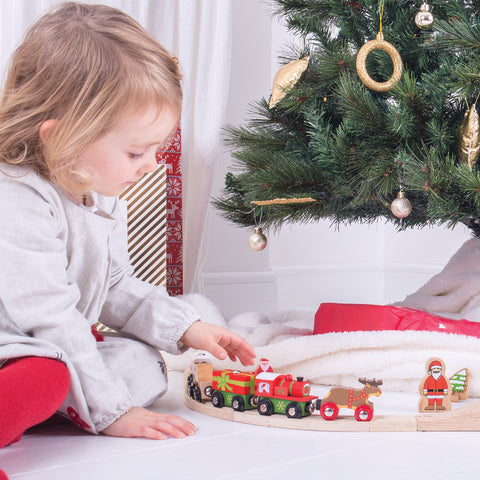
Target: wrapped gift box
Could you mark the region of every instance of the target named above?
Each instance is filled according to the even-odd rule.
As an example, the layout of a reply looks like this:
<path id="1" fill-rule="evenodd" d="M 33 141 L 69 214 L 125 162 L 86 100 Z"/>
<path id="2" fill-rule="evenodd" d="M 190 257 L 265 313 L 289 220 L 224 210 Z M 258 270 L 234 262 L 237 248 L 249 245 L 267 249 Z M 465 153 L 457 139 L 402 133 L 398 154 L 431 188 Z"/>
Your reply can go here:
<path id="1" fill-rule="evenodd" d="M 232 370 L 217 370 L 213 372 L 213 379 L 212 388 L 216 390 L 243 395 L 253 394 L 255 387 L 255 377 L 253 373 L 240 372 Z"/>

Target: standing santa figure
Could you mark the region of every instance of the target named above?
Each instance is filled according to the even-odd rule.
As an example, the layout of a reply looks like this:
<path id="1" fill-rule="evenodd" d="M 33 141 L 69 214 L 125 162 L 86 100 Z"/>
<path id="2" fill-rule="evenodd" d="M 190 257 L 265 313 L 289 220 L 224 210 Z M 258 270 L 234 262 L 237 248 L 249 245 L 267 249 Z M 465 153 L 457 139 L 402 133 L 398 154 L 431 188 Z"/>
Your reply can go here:
<path id="1" fill-rule="evenodd" d="M 444 370 L 444 363 L 439 359 L 432 359 L 427 362 L 428 374 L 422 381 L 421 390 L 423 397 L 427 399 L 427 404 L 423 401 L 420 402 L 420 411 L 441 411 L 450 409 L 450 402 L 446 401 L 450 391 L 450 385 L 448 380 L 442 373 Z"/>

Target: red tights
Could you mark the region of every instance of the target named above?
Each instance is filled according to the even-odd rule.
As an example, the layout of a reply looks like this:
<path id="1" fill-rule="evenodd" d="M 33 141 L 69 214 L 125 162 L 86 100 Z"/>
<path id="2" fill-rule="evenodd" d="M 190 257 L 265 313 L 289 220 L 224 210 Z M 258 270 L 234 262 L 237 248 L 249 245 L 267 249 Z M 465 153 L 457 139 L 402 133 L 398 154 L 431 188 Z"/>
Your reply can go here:
<path id="1" fill-rule="evenodd" d="M 56 412 L 63 402 L 69 389 L 70 379 L 67 367 L 61 362 L 53 359 L 41 357 L 24 357 L 8 361 L 0 370 L 0 448 L 20 440 L 25 430 L 46 420 Z M 3 476 L 0 469 L 0 480 Z"/>

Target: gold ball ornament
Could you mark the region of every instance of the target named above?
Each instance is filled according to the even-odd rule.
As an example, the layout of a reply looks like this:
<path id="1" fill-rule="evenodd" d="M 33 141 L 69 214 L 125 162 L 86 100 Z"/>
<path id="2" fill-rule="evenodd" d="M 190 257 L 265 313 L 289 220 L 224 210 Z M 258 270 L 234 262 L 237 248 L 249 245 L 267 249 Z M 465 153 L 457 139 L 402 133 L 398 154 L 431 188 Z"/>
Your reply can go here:
<path id="1" fill-rule="evenodd" d="M 250 248 L 256 251 L 260 251 L 266 248 L 267 244 L 267 240 L 266 236 L 262 233 L 262 229 L 259 227 L 255 227 L 254 229 L 254 233 L 250 236 L 248 241 L 249 243 Z"/>
<path id="2" fill-rule="evenodd" d="M 360 48 L 356 58 L 356 67 L 359 78 L 366 86 L 372 90 L 379 92 L 389 91 L 391 89 L 398 83 L 401 78 L 403 69 L 403 63 L 400 55 L 396 48 L 391 44 L 383 40 L 383 33 L 379 32 L 376 39 L 368 42 Z M 393 64 L 393 73 L 390 79 L 385 82 L 375 82 L 369 75 L 366 68 L 366 61 L 368 54 L 372 51 L 378 49 L 383 50 L 389 54 Z"/>
<path id="3" fill-rule="evenodd" d="M 415 22 L 418 27 L 424 29 L 428 28 L 432 26 L 434 22 L 434 18 L 431 12 L 433 8 L 425 2 L 420 6 L 420 11 L 416 14 L 415 18 Z"/>
<path id="4" fill-rule="evenodd" d="M 480 124 L 479 117 L 474 104 L 465 114 L 459 130 L 458 141 L 458 155 L 461 163 L 466 164 L 472 169 L 476 164 L 480 150 Z"/>
<path id="5" fill-rule="evenodd" d="M 300 78 L 302 74 L 308 66 L 309 57 L 308 56 L 301 59 L 292 61 L 281 67 L 274 78 L 272 93 L 269 104 L 270 109 L 275 106 L 278 102 L 284 98 L 287 93 L 295 84 Z"/>
<path id="6" fill-rule="evenodd" d="M 398 218 L 404 218 L 408 216 L 411 212 L 412 208 L 410 201 L 406 198 L 404 190 L 400 190 L 397 195 L 397 197 L 391 204 L 391 210 L 394 215 Z"/>

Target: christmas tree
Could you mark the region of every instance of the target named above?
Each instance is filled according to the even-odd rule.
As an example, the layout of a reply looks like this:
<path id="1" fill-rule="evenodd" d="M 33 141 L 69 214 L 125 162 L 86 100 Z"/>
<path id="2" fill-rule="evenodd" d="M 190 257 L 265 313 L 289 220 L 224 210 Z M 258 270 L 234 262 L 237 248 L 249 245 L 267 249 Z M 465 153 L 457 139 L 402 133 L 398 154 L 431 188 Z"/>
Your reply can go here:
<path id="1" fill-rule="evenodd" d="M 366 223 L 382 218 L 395 223 L 399 229 L 435 224 L 453 227 L 461 221 L 480 237 L 480 175 L 476 160 L 480 146 L 479 123 L 475 105 L 480 93 L 480 0 L 430 0 L 426 3 L 408 0 L 274 0 L 275 15 L 281 16 L 300 42 L 286 48 L 271 92 L 251 106 L 251 112 L 245 125 L 226 127 L 226 141 L 232 151 L 234 165 L 227 175 L 224 193 L 214 203 L 227 219 L 240 225 L 278 228 L 284 223 L 317 221 L 327 217 L 333 224 Z"/>

